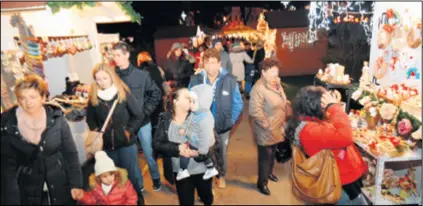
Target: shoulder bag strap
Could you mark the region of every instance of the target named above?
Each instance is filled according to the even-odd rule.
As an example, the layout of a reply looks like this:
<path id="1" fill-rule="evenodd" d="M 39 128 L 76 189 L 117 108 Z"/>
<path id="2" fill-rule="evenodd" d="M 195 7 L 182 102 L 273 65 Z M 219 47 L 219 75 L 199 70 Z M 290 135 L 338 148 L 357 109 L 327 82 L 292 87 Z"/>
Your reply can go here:
<path id="1" fill-rule="evenodd" d="M 118 102 L 118 100 L 117 98 L 114 102 L 112 107 L 108 114 L 108 115 L 105 122 L 104 123 L 102 128 L 100 132 L 103 133 L 104 133 L 107 126 L 111 118 L 116 106 Z"/>

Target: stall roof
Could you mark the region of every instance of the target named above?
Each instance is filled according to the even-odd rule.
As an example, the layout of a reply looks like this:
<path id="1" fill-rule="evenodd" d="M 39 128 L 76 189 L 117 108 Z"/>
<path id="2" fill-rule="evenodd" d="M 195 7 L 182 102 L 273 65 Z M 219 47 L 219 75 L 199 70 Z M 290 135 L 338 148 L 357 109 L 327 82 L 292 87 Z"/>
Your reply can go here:
<path id="1" fill-rule="evenodd" d="M 24 10 L 34 8 L 40 8 L 45 6 L 46 4 L 46 2 L 41 2 L 29 1 L 25 2 L 15 1 L 10 1 L 4 2 L 6 1 L 1 1 L 1 11 L 7 11 L 20 10 Z"/>
<path id="2" fill-rule="evenodd" d="M 197 26 L 171 26 L 167 27 L 164 27 L 158 28 L 154 35 L 154 38 L 157 39 L 176 38 L 187 37 L 191 37 L 196 36 L 197 30 Z M 213 34 L 218 32 L 217 30 L 206 27 L 200 27 L 200 28 L 204 33 L 208 35 Z"/>
<path id="3" fill-rule="evenodd" d="M 300 10 L 296 11 L 276 11 L 266 12 L 265 15 L 270 29 L 287 28 L 309 27 L 309 23 L 308 14 L 309 10 Z"/>

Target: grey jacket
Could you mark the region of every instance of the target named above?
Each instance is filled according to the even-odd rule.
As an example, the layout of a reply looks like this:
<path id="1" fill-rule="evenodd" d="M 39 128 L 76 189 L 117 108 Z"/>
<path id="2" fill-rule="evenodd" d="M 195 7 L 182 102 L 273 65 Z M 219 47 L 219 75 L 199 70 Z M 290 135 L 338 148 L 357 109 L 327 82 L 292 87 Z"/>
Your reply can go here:
<path id="1" fill-rule="evenodd" d="M 230 60 L 232 63 L 233 69 L 232 74 L 237 77 L 237 81 L 240 82 L 240 81 L 244 81 L 245 77 L 245 70 L 244 61 L 248 63 L 254 63 L 254 60 L 249 56 L 248 55 L 243 48 L 239 46 L 236 46 L 232 48 L 230 54 L 229 53 L 230 59 Z"/>
<path id="2" fill-rule="evenodd" d="M 176 145 L 182 144 L 186 142 L 185 135 L 180 135 L 179 132 L 181 129 L 185 129 L 185 123 L 182 125 L 177 125 L 173 120 L 170 124 L 167 134 L 168 134 L 169 141 Z M 205 172 L 206 171 L 206 167 L 204 163 L 205 162 L 197 162 L 193 159 L 195 158 L 190 158 L 188 168 L 187 167 L 188 172 L 192 175 L 197 174 L 201 174 Z M 180 168 L 180 158 L 174 156 L 170 159 L 172 159 L 172 164 L 173 172 L 178 172 Z M 196 133 L 192 133 L 192 135 L 197 135 Z"/>
<path id="3" fill-rule="evenodd" d="M 222 68 L 227 70 L 229 74 L 232 74 L 232 63 L 229 55 L 226 51 L 222 51 L 221 56 L 221 66 Z"/>
<path id="4" fill-rule="evenodd" d="M 191 92 L 195 93 L 198 98 L 197 100 L 198 108 L 196 111 L 192 111 L 188 118 L 187 127 L 187 136 L 189 137 L 188 142 L 193 146 L 197 148 L 200 154 L 206 155 L 210 147 L 214 145 L 215 141 L 214 130 L 214 124 L 215 124 L 213 115 L 210 110 L 213 100 L 213 89 L 211 85 L 206 84 L 203 84 L 192 87 Z"/>

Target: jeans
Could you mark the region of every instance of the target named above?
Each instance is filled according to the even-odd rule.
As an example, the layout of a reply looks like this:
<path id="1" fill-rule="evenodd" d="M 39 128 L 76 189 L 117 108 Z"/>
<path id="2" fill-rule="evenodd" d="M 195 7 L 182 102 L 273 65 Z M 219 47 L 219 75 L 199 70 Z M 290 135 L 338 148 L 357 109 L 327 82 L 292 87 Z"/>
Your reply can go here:
<path id="1" fill-rule="evenodd" d="M 143 196 L 141 191 L 143 187 L 143 178 L 138 162 L 138 153 L 136 144 L 134 144 L 129 146 L 120 148 L 116 150 L 112 151 L 108 151 L 106 150 L 107 155 L 114 161 L 117 166 L 126 169 L 128 173 L 128 176 L 131 182 L 134 186 L 134 188 L 139 196 Z"/>
<path id="2" fill-rule="evenodd" d="M 146 160 L 149 167 L 150 174 L 153 180 L 160 180 L 160 174 L 159 172 L 157 163 L 153 155 L 152 142 L 152 128 L 151 123 L 148 123 L 148 124 L 140 128 L 139 132 L 138 133 L 138 138 L 140 142 L 140 144 L 145 155 Z"/>
<path id="3" fill-rule="evenodd" d="M 245 92 L 248 96 L 251 91 L 252 87 L 252 81 L 249 81 L 245 80 Z"/>
<path id="4" fill-rule="evenodd" d="M 337 205 L 368 205 L 363 195 L 364 194 L 361 194 L 356 198 L 352 200 L 351 201 L 347 193 L 343 190 L 342 193 L 341 197 L 336 204 Z"/>
<path id="5" fill-rule="evenodd" d="M 227 168 L 227 153 L 228 145 L 229 141 L 230 131 L 227 132 L 222 134 L 217 135 L 216 140 L 218 144 L 218 149 L 215 153 L 218 167 L 219 177 L 225 177 Z"/>

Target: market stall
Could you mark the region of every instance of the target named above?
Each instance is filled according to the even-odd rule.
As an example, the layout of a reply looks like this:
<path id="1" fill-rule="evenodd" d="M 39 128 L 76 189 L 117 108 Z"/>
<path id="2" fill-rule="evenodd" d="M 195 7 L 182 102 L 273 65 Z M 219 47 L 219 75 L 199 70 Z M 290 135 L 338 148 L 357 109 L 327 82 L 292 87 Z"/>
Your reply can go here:
<path id="1" fill-rule="evenodd" d="M 280 75 L 283 76 L 311 75 L 316 74 L 319 68 L 325 68 L 322 62 L 322 58 L 327 54 L 328 39 L 322 36 L 318 41 L 311 43 L 309 42 L 308 38 L 310 34 L 308 30 L 309 27 L 308 10 L 299 10 L 297 11 L 270 11 L 265 13 L 269 28 L 268 34 L 266 37 L 266 42 L 269 46 L 268 51 L 273 53 L 283 63 L 280 70 Z"/>
<path id="2" fill-rule="evenodd" d="M 398 3 L 376 2 L 373 20 L 373 34 L 371 47 L 370 66 L 364 65 L 360 84 L 351 95 L 352 100 L 360 103 L 364 107 L 359 111 L 351 111 L 349 115 L 354 129 L 354 140 L 361 149 L 369 166 L 369 172 L 366 176 L 362 190 L 369 201 L 376 205 L 409 204 L 420 204 L 422 194 L 422 120 L 421 115 L 422 109 L 421 76 L 421 3 L 402 2 Z"/>
<path id="3" fill-rule="evenodd" d="M 87 126 L 85 122 L 85 109 L 87 104 L 88 88 L 92 80 L 91 72 L 95 64 L 102 61 L 101 49 L 99 45 L 103 36 L 98 36 L 96 23 L 131 22 L 131 17 L 126 14 L 121 6 L 114 2 L 97 2 L 93 6 L 80 9 L 74 7 L 68 8 L 62 8 L 57 12 L 53 12 L 45 2 L 38 2 L 35 8 L 32 3 L 27 4 L 16 2 L 1 2 L 1 28 L 2 32 L 1 43 L 1 92 L 2 112 L 17 103 L 13 91 L 14 83 L 26 74 L 35 73 L 43 77 L 48 84 L 49 94 L 49 100 L 46 104 L 54 104 L 62 108 L 70 125 L 78 150 L 81 163 L 86 160 L 84 144 L 87 131 Z M 62 95 L 67 84 L 74 82 L 80 84 L 69 94 Z"/>
<path id="4" fill-rule="evenodd" d="M 115 33 L 117 34 L 98 34 L 102 57 L 102 61 L 109 64 L 113 64 L 113 56 L 112 51 L 113 45 L 119 42 L 120 41 L 120 37 L 119 33 Z"/>
<path id="5" fill-rule="evenodd" d="M 93 7 L 85 7 L 81 10 L 74 7 L 67 9 L 62 8 L 59 12 L 53 14 L 49 6 L 44 2 L 35 9 L 26 7 L 21 4 L 15 4 L 12 2 L 2 2 L 1 21 L 2 36 L 1 41 L 1 50 L 5 53 L 23 53 L 26 66 L 45 77 L 49 84 L 49 91 L 51 96 L 60 95 L 64 91 L 65 83 L 65 77 L 76 77 L 82 83 L 89 84 L 91 80 L 91 71 L 94 65 L 102 60 L 101 51 L 99 46 L 99 39 L 96 26 L 97 23 L 107 23 L 131 21 L 131 18 L 125 14 L 121 7 L 116 3 L 112 2 L 99 2 Z"/>

